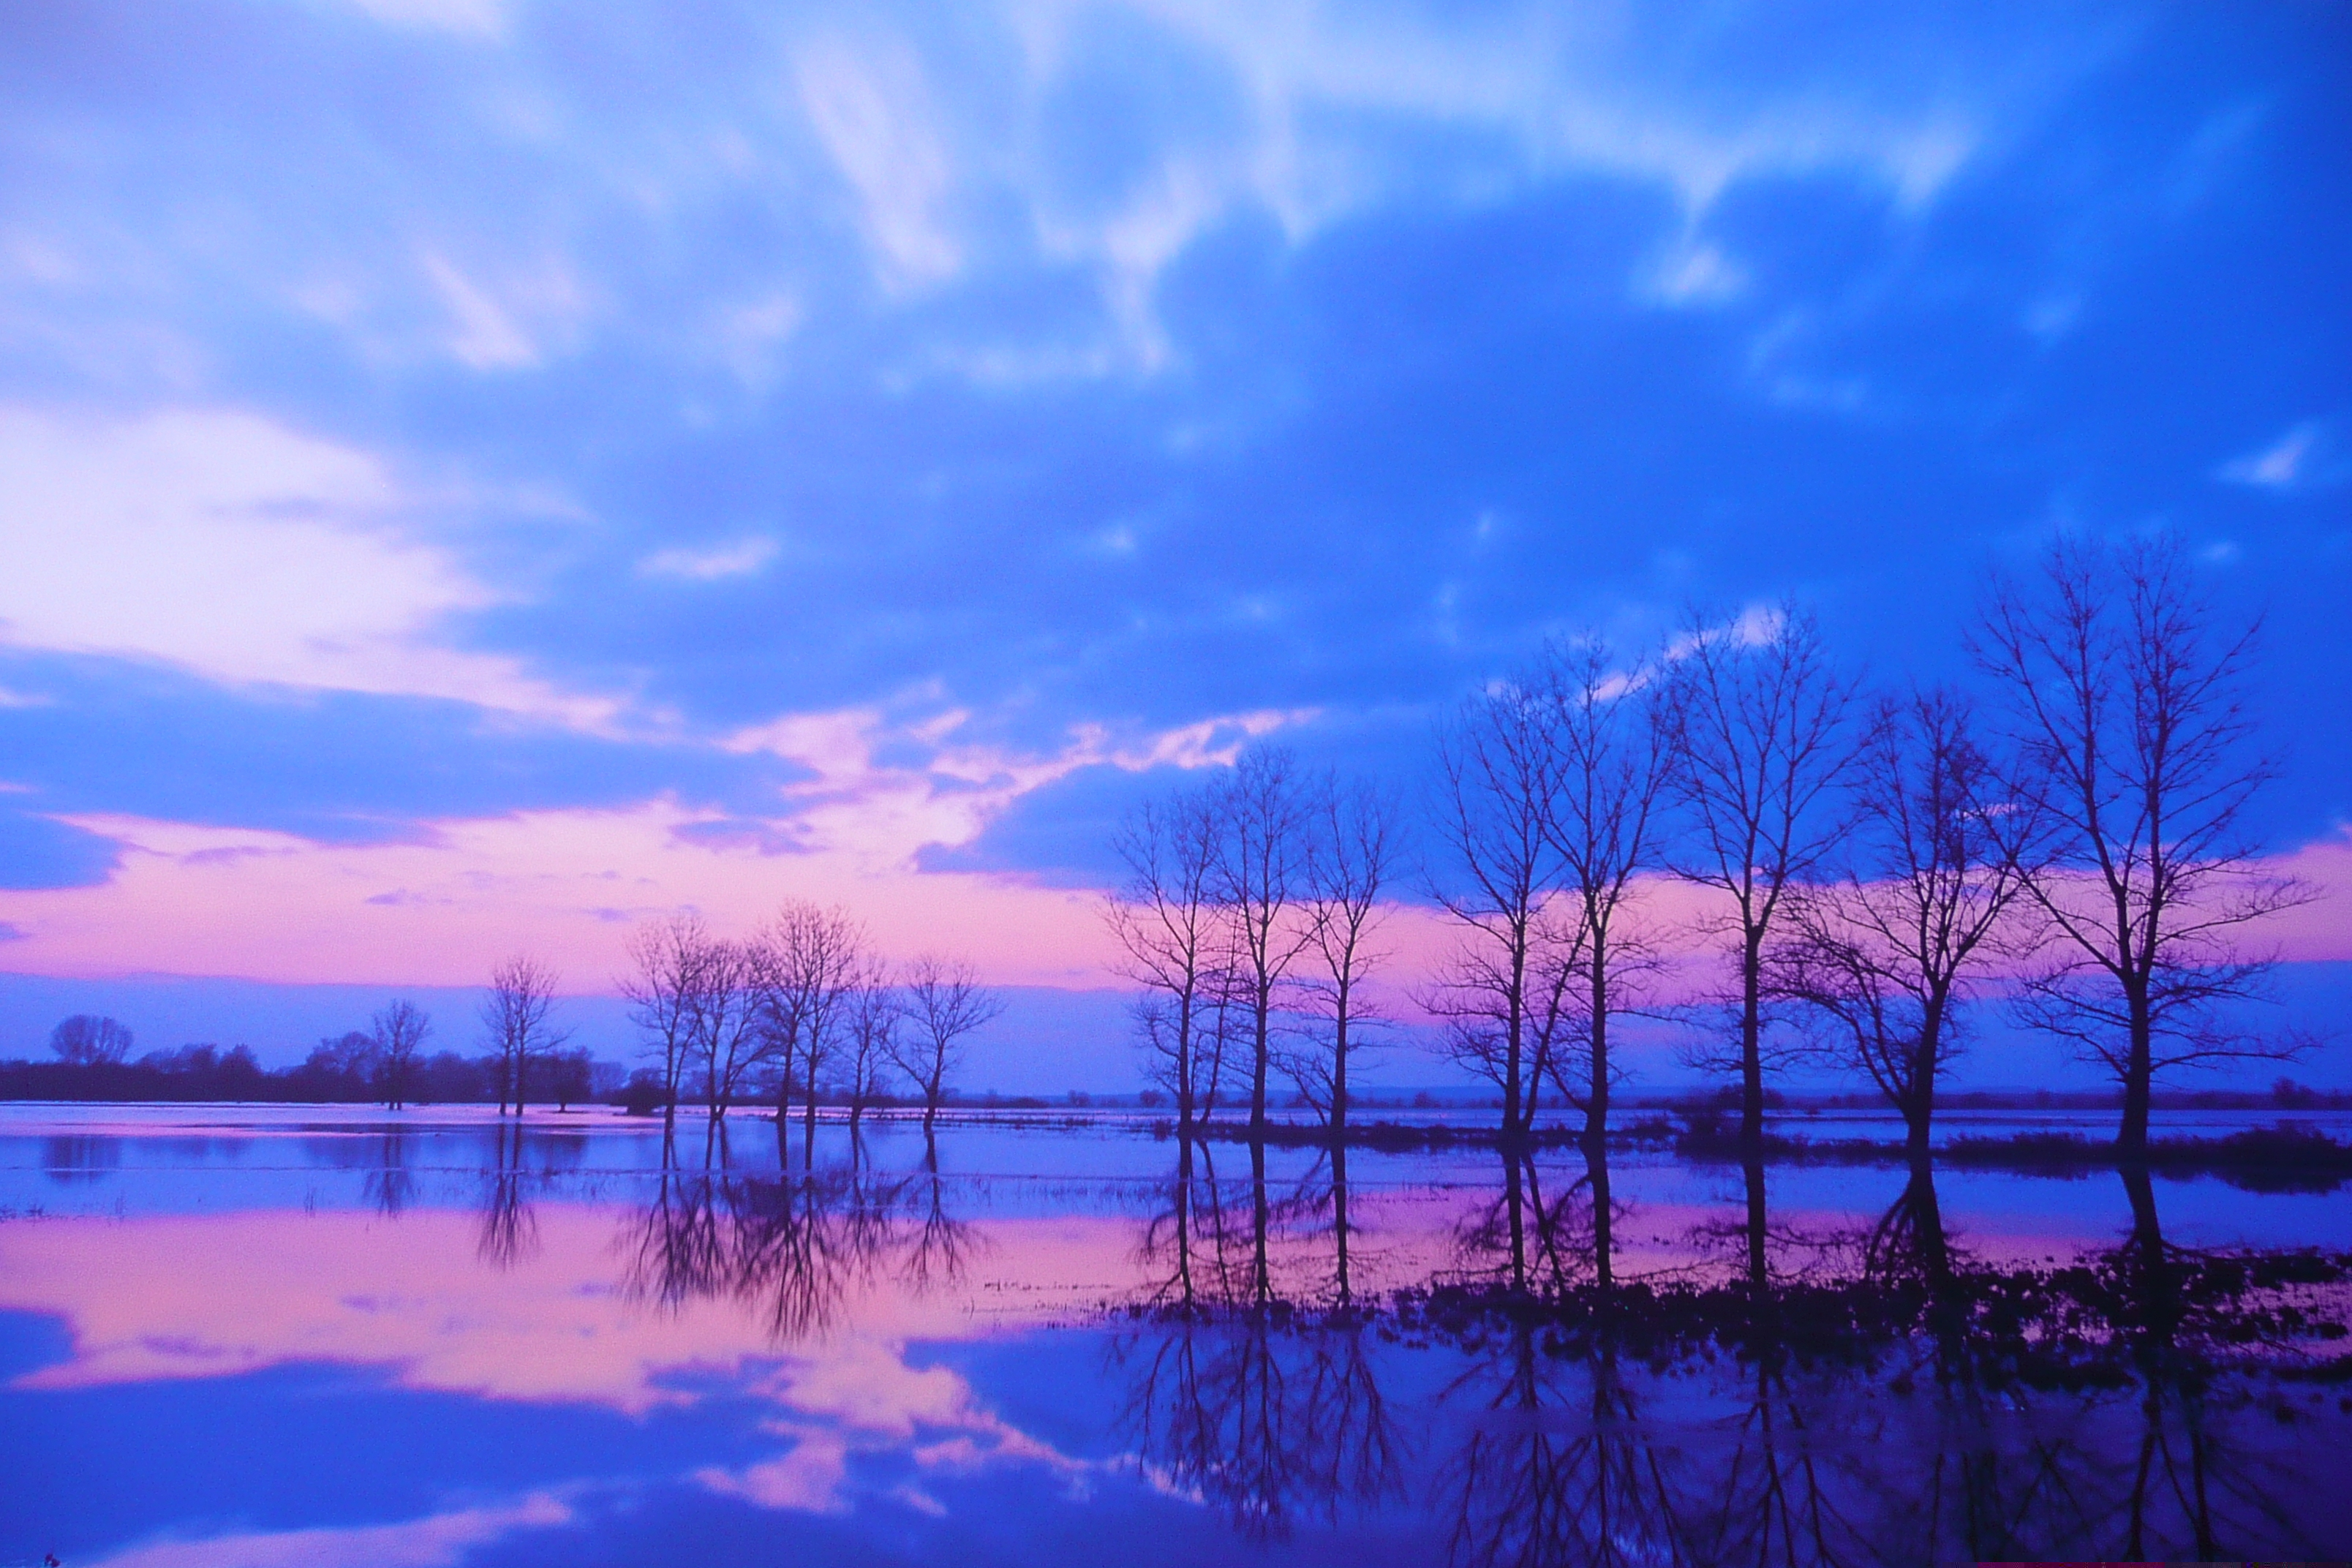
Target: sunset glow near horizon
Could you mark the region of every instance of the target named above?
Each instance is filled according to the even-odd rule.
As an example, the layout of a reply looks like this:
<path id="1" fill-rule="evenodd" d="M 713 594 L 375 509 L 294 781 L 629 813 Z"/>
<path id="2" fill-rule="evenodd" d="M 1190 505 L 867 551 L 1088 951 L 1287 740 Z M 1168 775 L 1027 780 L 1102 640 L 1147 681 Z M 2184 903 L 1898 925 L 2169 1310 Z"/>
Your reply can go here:
<path id="1" fill-rule="evenodd" d="M 1482 6 L 1474 16 L 1257 3 L 1029 4 L 939 8 L 563 11 L 491 0 L 224 1 L 176 8 L 33 5 L 11 19 L 0 57 L 0 971 L 457 986 L 510 950 L 546 954 L 575 990 L 606 991 L 634 923 L 686 908 L 746 931 L 790 897 L 845 905 L 891 954 L 967 952 L 1000 984 L 1115 985 L 1099 906 L 1120 813 L 1267 740 L 1411 792 L 1425 781 L 1436 714 L 1568 630 L 1651 644 L 1695 607 L 1810 603 L 1840 656 L 1877 679 L 1971 679 L 1962 640 L 1989 571 L 2023 566 L 2057 533 L 2178 532 L 2225 615 L 2265 617 L 2254 700 L 2285 762 L 2255 824 L 2268 850 L 2321 894 L 2273 931 L 2294 963 L 2352 962 L 2352 21 L 2340 6 L 2187 12 L 2139 5 L 1869 12 L 1832 30 L 1765 8 Z M 1442 940 L 1418 911 L 1395 927 L 1408 966 Z"/>

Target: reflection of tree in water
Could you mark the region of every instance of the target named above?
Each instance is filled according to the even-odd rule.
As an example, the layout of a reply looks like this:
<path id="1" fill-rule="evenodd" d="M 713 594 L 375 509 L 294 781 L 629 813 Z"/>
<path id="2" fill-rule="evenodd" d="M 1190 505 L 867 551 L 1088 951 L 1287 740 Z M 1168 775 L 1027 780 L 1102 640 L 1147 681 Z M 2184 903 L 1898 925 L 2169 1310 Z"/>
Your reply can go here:
<path id="1" fill-rule="evenodd" d="M 100 1181 L 119 1168 L 121 1162 L 121 1139 L 107 1135 L 67 1134 L 47 1136 L 43 1142 L 42 1168 L 50 1182 L 62 1185 Z"/>
<path id="2" fill-rule="evenodd" d="M 579 1131 L 526 1128 L 519 1120 L 510 1126 L 502 1121 L 489 1129 L 488 1162 L 482 1172 L 483 1190 L 478 1234 L 478 1257 L 502 1270 L 535 1255 L 540 1245 L 536 1210 L 530 1199 L 535 1190 L 552 1183 L 559 1173 L 577 1168 L 586 1157 L 587 1135 Z"/>
<path id="3" fill-rule="evenodd" d="M 1144 1463 L 1173 1486 L 1207 1498 L 1251 1539 L 1280 1538 L 1302 1517 L 1335 1521 L 1345 1508 L 1368 1506 L 1403 1494 L 1403 1437 L 1376 1377 L 1371 1321 L 1348 1309 L 1346 1168 L 1343 1155 L 1318 1167 L 1293 1194 L 1277 1204 L 1268 1190 L 1263 1146 L 1255 1149 L 1244 1193 L 1220 1189 L 1209 1151 L 1183 1141 L 1165 1205 L 1147 1225 L 1141 1255 L 1155 1267 L 1155 1284 L 1134 1328 L 1116 1342 L 1112 1356 L 1129 1380 L 1122 1421 Z M 1335 1240 L 1334 1279 L 1342 1306 L 1309 1323 L 1274 1293 L 1269 1237 L 1277 1215 L 1286 1223 L 1319 1216 Z"/>
<path id="4" fill-rule="evenodd" d="M 383 1129 L 374 1156 L 362 1176 L 363 1195 L 386 1217 L 396 1217 L 411 1205 L 415 1194 L 415 1179 L 407 1168 L 408 1137 L 406 1126 L 394 1122 Z"/>
<path id="5" fill-rule="evenodd" d="M 852 1292 L 893 1266 L 919 1289 L 959 1279 L 978 1245 L 967 1223 L 950 1215 L 934 1147 L 929 1150 L 920 1175 L 882 1176 L 856 1158 L 844 1167 L 795 1170 L 780 1136 L 778 1171 L 755 1176 L 717 1165 L 689 1172 L 665 1162 L 652 1202 L 623 1230 L 624 1289 L 630 1296 L 674 1310 L 697 1299 L 733 1300 L 759 1315 L 772 1342 L 790 1343 L 822 1333 L 837 1321 Z"/>
<path id="6" fill-rule="evenodd" d="M 1752 1182 L 1729 1229 L 1737 1263 L 1705 1276 L 1622 1277 L 1605 1157 L 1588 1157 L 1583 1171 L 1506 1160 L 1492 1196 L 1456 1235 L 1467 1269 L 1426 1288 L 1371 1300 L 1319 1284 L 1345 1279 L 1346 1163 L 1331 1161 L 1332 1188 L 1296 1210 L 1325 1225 L 1329 1268 L 1300 1300 L 1284 1300 L 1262 1261 L 1269 1201 L 1260 1163 L 1221 1184 L 1207 1150 L 1182 1149 L 1141 1247 L 1152 1278 L 1113 1354 L 1128 1388 L 1121 1416 L 1142 1463 L 1168 1485 L 1199 1494 L 1252 1539 L 1280 1536 L 1296 1524 L 1426 1500 L 1459 1563 L 1809 1563 L 2324 1554 L 2290 1517 L 2311 1507 L 2311 1446 L 2279 1440 L 2259 1372 L 2264 1356 L 2319 1342 L 2274 1287 L 2352 1280 L 2352 1260 L 2309 1254 L 2195 1254 L 2164 1243 L 2144 1177 L 2126 1175 L 2135 1222 L 2121 1244 L 2069 1268 L 2005 1269 L 1984 1265 L 1948 1235 L 1930 1168 L 1915 1169 L 1884 1215 L 1840 1250 L 1774 1229 Z M 1401 1406 L 1386 1389 L 1404 1357 L 1460 1357 L 1442 1395 Z"/>
<path id="7" fill-rule="evenodd" d="M 496 1268 L 508 1268 L 536 1253 L 539 1244 L 536 1212 L 529 1198 L 530 1178 L 524 1168 L 523 1129 L 519 1125 L 509 1129 L 502 1120 L 494 1129 L 493 1162 L 484 1173 L 485 1189 L 478 1236 L 478 1256 Z"/>
<path id="8" fill-rule="evenodd" d="M 1307 1326 L 1273 1310 L 1245 1310 L 1229 1313 L 1205 1310 L 1159 1312 L 1122 1339 L 1114 1354 L 1129 1379 L 1121 1422 L 1144 1463 L 1178 1489 L 1200 1493 L 1252 1539 L 1280 1538 L 1302 1517 L 1335 1521 L 1344 1510 L 1403 1495 L 1404 1437 L 1377 1380 L 1366 1322 L 1339 1318 Z"/>

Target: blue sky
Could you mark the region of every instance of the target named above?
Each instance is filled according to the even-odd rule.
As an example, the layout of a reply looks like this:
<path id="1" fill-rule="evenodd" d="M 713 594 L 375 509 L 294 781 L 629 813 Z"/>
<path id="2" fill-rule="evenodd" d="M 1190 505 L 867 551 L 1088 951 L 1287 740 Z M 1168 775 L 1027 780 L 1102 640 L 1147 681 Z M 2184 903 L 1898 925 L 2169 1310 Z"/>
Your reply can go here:
<path id="1" fill-rule="evenodd" d="M 867 908 L 887 945 L 961 944 L 1009 981 L 1078 984 L 1103 829 L 1126 802 L 1259 734 L 1405 780 L 1423 765 L 1433 712 L 1566 627 L 1656 636 L 1688 606 L 1803 597 L 1852 659 L 1885 678 L 1965 675 L 1958 640 L 1988 567 L 2023 561 L 2057 531 L 2180 532 L 2231 611 L 2268 616 L 2258 697 L 2289 759 L 2260 826 L 2279 852 L 2340 845 L 2352 815 L 2352 15 L 2341 5 L 1324 7 L 1277 3 L 560 9 L 488 0 L 244 0 L 171 8 L 81 3 L 15 7 L 0 55 L 0 967 L 45 975 L 155 972 L 312 982 L 462 984 L 502 935 L 572 955 L 579 984 L 599 984 L 627 921 L 684 903 L 744 914 L 797 892 Z"/>

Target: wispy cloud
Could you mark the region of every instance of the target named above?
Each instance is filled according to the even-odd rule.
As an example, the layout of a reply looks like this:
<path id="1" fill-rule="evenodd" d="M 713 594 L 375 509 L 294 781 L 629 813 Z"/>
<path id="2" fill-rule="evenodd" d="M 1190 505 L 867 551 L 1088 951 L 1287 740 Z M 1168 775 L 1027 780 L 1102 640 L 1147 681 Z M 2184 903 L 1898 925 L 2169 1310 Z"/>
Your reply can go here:
<path id="1" fill-rule="evenodd" d="M 403 526 L 426 508 L 379 457 L 240 410 L 194 407 L 121 421 L 72 418 L 21 408 L 0 408 L 0 505 L 11 521 L 0 532 L 0 641 L 21 647 L 158 659 L 217 681 L 446 697 L 593 727 L 611 720 L 612 702 L 559 691 L 505 658 L 465 650 L 448 640 L 450 618 L 509 597 L 478 580 L 445 548 L 418 540 Z"/>
<path id="2" fill-rule="evenodd" d="M 698 582 L 709 582 L 755 574 L 776 556 L 779 547 L 772 538 L 755 537 L 705 548 L 672 547 L 647 555 L 637 563 L 640 575 Z"/>
<path id="3" fill-rule="evenodd" d="M 2299 422 L 2269 446 L 2227 462 L 2216 471 L 2217 479 L 2283 494 L 2330 483 L 2342 477 L 2345 467 L 2330 421 L 2313 419 Z"/>

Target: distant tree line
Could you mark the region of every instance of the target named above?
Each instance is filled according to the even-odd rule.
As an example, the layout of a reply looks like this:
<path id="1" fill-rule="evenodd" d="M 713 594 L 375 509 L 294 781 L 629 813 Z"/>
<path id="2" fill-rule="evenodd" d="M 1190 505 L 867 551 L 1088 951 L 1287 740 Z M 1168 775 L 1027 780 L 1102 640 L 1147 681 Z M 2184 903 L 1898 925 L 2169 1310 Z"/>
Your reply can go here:
<path id="1" fill-rule="evenodd" d="M 1738 1098 L 1741 1145 L 1760 1151 L 1769 1080 L 1798 1058 L 1843 1066 L 1903 1116 L 1915 1156 L 1924 1156 L 1941 1086 L 1987 998 L 2111 1077 L 2121 1093 L 2120 1150 L 2144 1152 L 2156 1083 L 2178 1068 L 2294 1055 L 2307 1041 L 2246 1029 L 2232 1005 L 2258 995 L 2272 959 L 2252 928 L 2311 895 L 2262 863 L 2248 809 L 2274 766 L 2259 744 L 2244 691 L 2253 630 L 2222 626 L 2177 540 L 2059 543 L 2027 578 L 1995 577 L 1969 644 L 1986 689 L 1872 688 L 1832 659 L 1812 615 L 1794 604 L 1738 616 L 1694 613 L 1670 642 L 1624 653 L 1596 634 L 1563 639 L 1462 703 L 1441 725 L 1425 847 L 1412 879 L 1458 932 L 1451 956 L 1413 998 L 1441 1026 L 1444 1054 L 1496 1088 L 1506 1143 L 1530 1136 L 1540 1107 L 1575 1110 L 1596 1147 L 1624 1071 L 1612 1031 L 1628 1016 L 1676 1019 Z M 1350 1061 L 1378 1023 L 1364 989 L 1384 958 L 1379 926 L 1405 883 L 1401 804 L 1369 785 L 1303 773 L 1286 751 L 1245 752 L 1227 776 L 1140 805 L 1115 841 L 1128 875 L 1106 908 L 1140 998 L 1135 1016 L 1150 1071 L 1189 1128 L 1229 1108 L 1265 1129 L 1270 1073 L 1286 1075 L 1343 1137 Z M 1719 983 L 1700 1003 L 1662 972 L 1696 934 L 1720 952 Z M 1674 880 L 1706 895 L 1701 929 L 1669 931 L 1643 893 Z"/>
<path id="2" fill-rule="evenodd" d="M 471 1057 L 447 1050 L 428 1055 L 421 1048 L 432 1031 L 428 1015 L 403 999 L 374 1015 L 371 1029 L 320 1040 L 299 1065 L 274 1069 L 262 1068 L 249 1047 L 193 1044 L 132 1057 L 133 1032 L 113 1018 L 80 1014 L 61 1021 L 51 1033 L 52 1061 L 0 1061 L 0 1100 L 381 1103 L 393 1108 L 414 1103 L 504 1103 L 516 1099 L 518 1079 L 512 1053 L 497 1049 Z M 617 1089 L 618 1071 L 550 1036 L 527 1087 L 562 1108 Z"/>

